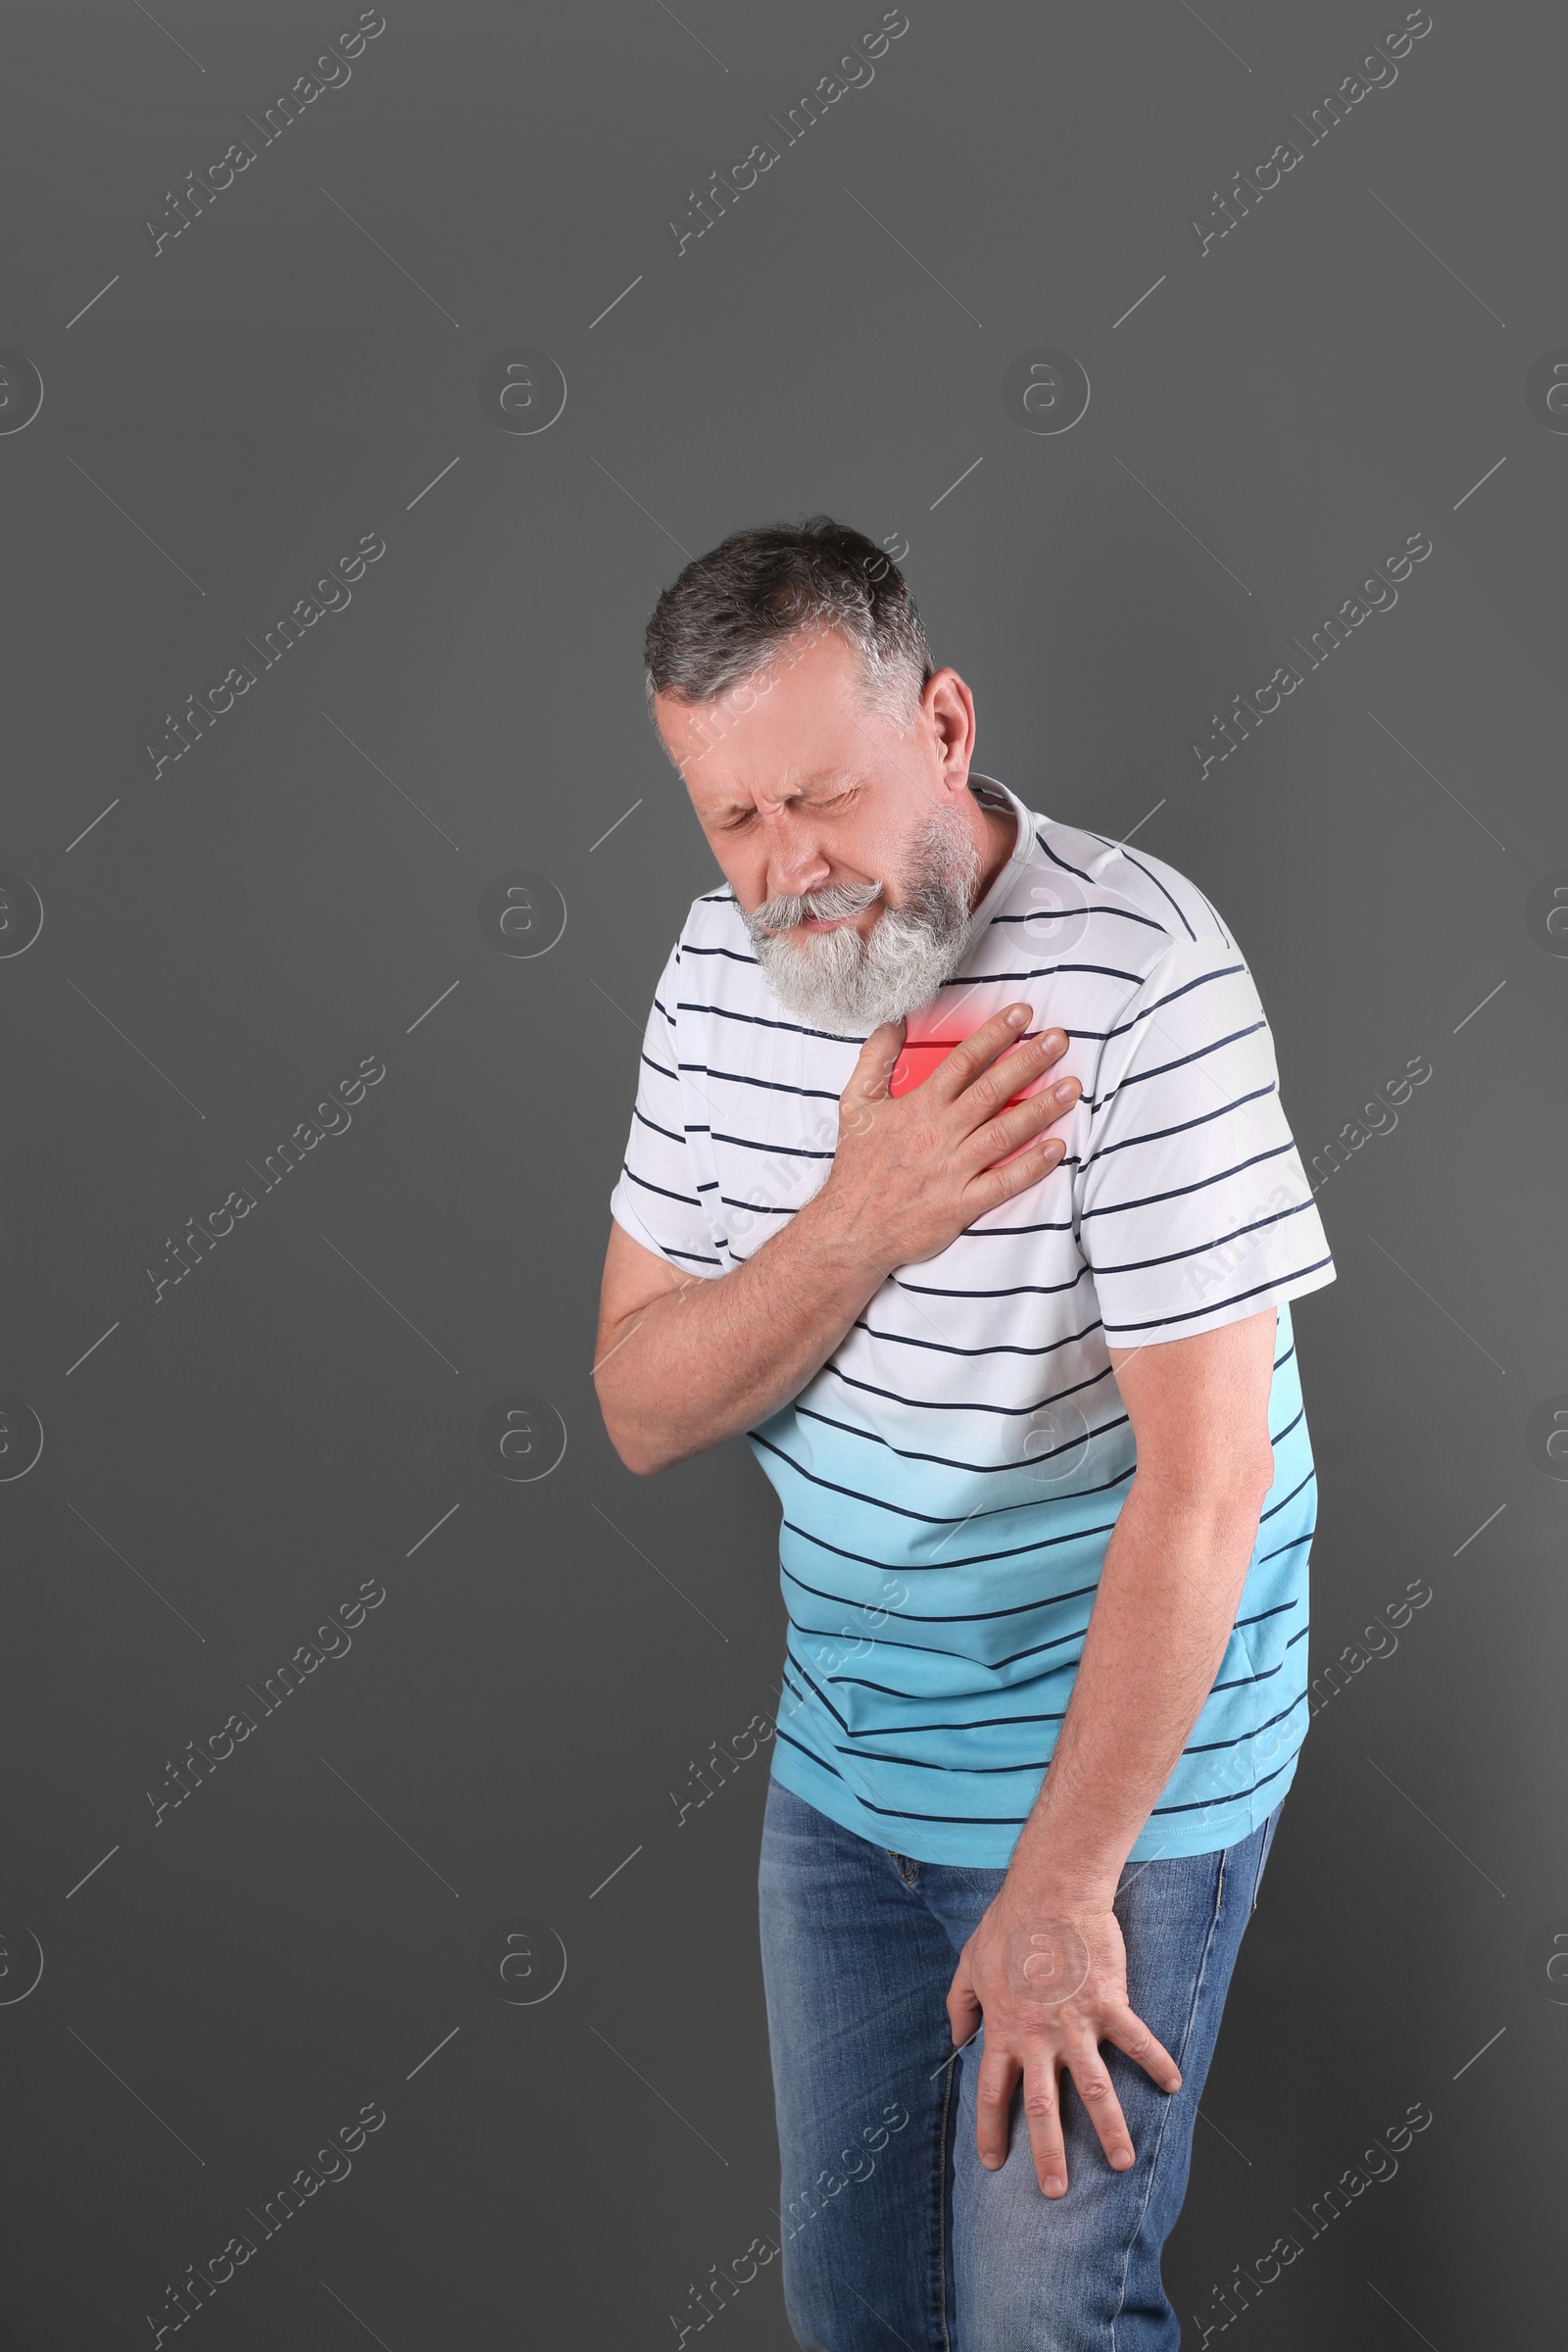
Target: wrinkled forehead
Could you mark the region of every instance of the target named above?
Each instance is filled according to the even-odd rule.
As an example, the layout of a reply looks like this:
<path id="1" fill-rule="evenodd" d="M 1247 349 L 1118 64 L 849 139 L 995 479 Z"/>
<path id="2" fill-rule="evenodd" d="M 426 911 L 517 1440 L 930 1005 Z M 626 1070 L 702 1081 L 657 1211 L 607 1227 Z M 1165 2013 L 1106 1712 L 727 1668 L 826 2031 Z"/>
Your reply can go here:
<path id="1" fill-rule="evenodd" d="M 838 631 L 814 629 L 783 641 L 762 662 L 710 696 L 691 702 L 668 690 L 653 697 L 653 713 L 664 750 L 694 794 L 749 801 L 801 798 L 864 767 L 877 757 L 882 723 L 857 652 Z"/>

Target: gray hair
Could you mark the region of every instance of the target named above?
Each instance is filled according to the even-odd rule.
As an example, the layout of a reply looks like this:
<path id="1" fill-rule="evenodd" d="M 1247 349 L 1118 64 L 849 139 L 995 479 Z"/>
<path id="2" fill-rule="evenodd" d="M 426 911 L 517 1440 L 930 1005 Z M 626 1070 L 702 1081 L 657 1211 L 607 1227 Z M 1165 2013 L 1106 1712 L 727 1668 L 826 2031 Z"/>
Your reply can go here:
<path id="1" fill-rule="evenodd" d="M 925 684 L 936 668 L 916 609 L 898 566 L 882 549 L 849 526 L 820 514 L 792 526 L 783 523 L 735 532 L 703 557 L 693 560 L 660 597 L 647 625 L 645 689 L 651 717 L 655 693 L 672 693 L 683 702 L 708 703 L 762 668 L 803 629 L 836 629 L 859 657 L 867 701 L 904 725 L 912 719 Z"/>

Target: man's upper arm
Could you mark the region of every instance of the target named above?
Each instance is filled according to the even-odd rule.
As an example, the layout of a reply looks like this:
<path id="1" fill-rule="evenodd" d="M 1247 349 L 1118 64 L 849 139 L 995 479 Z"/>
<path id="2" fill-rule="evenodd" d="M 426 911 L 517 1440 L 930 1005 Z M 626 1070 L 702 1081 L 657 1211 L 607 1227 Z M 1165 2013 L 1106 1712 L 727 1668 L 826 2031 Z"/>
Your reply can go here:
<path id="1" fill-rule="evenodd" d="M 1158 1345 L 1109 1350 L 1111 1366 L 1133 1429 L 1141 1481 L 1219 1496 L 1255 1494 L 1260 1501 L 1274 1482 L 1268 1417 L 1276 1340 L 1276 1312 L 1273 1305 L 1213 1330 Z"/>

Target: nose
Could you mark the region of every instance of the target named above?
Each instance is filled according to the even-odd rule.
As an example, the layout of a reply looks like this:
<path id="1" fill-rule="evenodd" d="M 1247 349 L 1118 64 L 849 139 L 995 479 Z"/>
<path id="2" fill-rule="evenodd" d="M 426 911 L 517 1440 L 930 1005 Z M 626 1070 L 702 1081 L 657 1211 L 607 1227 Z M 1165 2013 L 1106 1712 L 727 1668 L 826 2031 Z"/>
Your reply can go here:
<path id="1" fill-rule="evenodd" d="M 805 896 L 826 887 L 832 876 L 831 863 L 805 824 L 786 808 L 768 811 L 765 818 L 768 896 Z"/>

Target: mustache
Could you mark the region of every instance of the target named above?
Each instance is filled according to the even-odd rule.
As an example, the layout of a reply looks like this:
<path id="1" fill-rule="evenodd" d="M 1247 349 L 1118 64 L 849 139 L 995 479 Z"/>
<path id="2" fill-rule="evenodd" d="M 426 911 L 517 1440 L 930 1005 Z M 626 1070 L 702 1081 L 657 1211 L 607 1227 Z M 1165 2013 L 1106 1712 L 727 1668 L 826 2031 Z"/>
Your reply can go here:
<path id="1" fill-rule="evenodd" d="M 839 920 L 856 916 L 884 893 L 882 882 L 836 884 L 818 892 L 802 895 L 782 894 L 768 900 L 748 917 L 749 923 L 761 932 L 778 933 L 794 928 L 809 917 L 821 920 Z"/>

